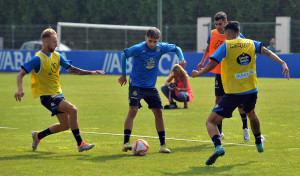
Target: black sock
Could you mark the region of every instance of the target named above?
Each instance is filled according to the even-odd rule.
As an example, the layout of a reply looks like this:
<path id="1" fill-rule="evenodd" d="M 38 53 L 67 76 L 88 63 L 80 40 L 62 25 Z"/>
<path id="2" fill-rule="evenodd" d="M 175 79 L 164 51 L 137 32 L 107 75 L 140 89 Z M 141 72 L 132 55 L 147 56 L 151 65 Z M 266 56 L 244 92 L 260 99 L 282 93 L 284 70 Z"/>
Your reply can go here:
<path id="1" fill-rule="evenodd" d="M 222 120 L 217 126 L 220 133 L 221 135 L 222 131 Z"/>
<path id="2" fill-rule="evenodd" d="M 125 129 L 124 132 L 124 144 L 125 144 L 130 141 L 131 130 L 127 129 Z"/>
<path id="3" fill-rule="evenodd" d="M 240 115 L 242 119 L 243 125 L 243 129 L 248 128 L 247 119 L 246 113 L 244 114 L 240 114 Z"/>
<path id="4" fill-rule="evenodd" d="M 221 145 L 221 142 L 220 135 L 214 135 L 212 139 L 213 142 L 216 148 L 218 145 Z"/>
<path id="5" fill-rule="evenodd" d="M 158 133 L 161 147 L 163 145 L 165 145 L 165 131 L 161 131 L 159 132 Z"/>
<path id="6" fill-rule="evenodd" d="M 260 144 L 261 142 L 261 133 L 257 133 L 259 134 L 254 134 L 255 138 L 255 144 Z"/>
<path id="7" fill-rule="evenodd" d="M 77 142 L 77 145 L 80 146 L 82 141 L 82 139 L 80 135 L 79 129 L 74 129 L 76 130 L 72 130 L 72 132 Z"/>
<path id="8" fill-rule="evenodd" d="M 45 137 L 52 134 L 50 130 L 50 128 L 48 128 L 43 131 L 38 133 L 38 139 L 40 140 Z"/>

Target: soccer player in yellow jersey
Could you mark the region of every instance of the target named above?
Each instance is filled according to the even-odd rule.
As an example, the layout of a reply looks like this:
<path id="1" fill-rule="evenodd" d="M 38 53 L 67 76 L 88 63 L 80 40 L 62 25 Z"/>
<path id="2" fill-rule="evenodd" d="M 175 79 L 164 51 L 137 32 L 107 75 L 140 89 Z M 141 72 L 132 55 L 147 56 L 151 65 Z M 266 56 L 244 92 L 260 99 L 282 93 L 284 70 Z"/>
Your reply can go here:
<path id="1" fill-rule="evenodd" d="M 218 65 L 222 60 L 221 77 L 225 93 L 225 94 L 216 105 L 209 116 L 206 124 L 208 132 L 215 146 L 214 153 L 206 160 L 206 165 L 210 165 L 214 163 L 219 156 L 223 156 L 225 154 L 225 150 L 221 143 L 219 130 L 217 128 L 217 124 L 225 118 L 230 118 L 235 108 L 242 104 L 243 109 L 247 114 L 250 121 L 252 131 L 255 138 L 255 142 L 258 152 L 264 152 L 264 138 L 261 134 L 259 119 L 255 111 L 255 107 L 257 100 L 257 94 L 258 90 L 257 85 L 256 62 L 256 52 L 267 56 L 282 65 L 284 75 L 289 80 L 289 70 L 287 64 L 271 51 L 264 47 L 263 43 L 248 39 L 243 39 L 239 37 L 239 23 L 236 21 L 231 21 L 225 27 L 226 40 L 225 41 L 210 58 L 212 61 L 206 65 L 207 66 L 199 71 L 193 69 L 192 77 L 200 76 L 207 73 Z"/>
<path id="2" fill-rule="evenodd" d="M 71 65 L 71 62 L 54 50 L 57 46 L 57 33 L 52 29 L 45 29 L 41 35 L 43 45 L 41 50 L 37 52 L 35 56 L 31 58 L 28 62 L 21 66 L 22 69 L 17 76 L 17 84 L 18 90 L 14 96 L 17 101 L 21 101 L 21 99 L 24 95 L 22 83 L 23 78 L 27 73 L 31 72 L 31 86 L 32 94 L 34 98 L 40 97 L 40 101 L 46 108 L 52 112 L 52 116 L 56 115 L 59 122 L 40 132 L 34 131 L 32 134 L 33 141 L 32 145 L 33 151 L 35 151 L 41 139 L 51 134 L 52 134 L 67 130 L 71 128 L 73 134 L 77 142 L 79 152 L 93 148 L 95 144 L 89 144 L 83 141 L 80 135 L 79 126 L 77 118 L 77 108 L 67 101 L 66 101 L 62 92 L 59 77 L 60 65 L 66 69 L 71 73 L 77 75 L 93 75 L 104 74 L 103 70 L 89 71 L 80 69 Z"/>
<path id="3" fill-rule="evenodd" d="M 224 28 L 227 22 L 227 14 L 221 11 L 214 16 L 214 20 L 215 28 L 217 29 L 212 30 L 209 35 L 207 41 L 208 45 L 207 46 L 203 57 L 200 63 L 198 64 L 197 69 L 199 70 L 203 67 L 206 60 L 208 56 L 210 57 L 218 48 L 219 46 L 223 44 L 224 40 L 226 39 L 224 31 Z M 225 93 L 223 87 L 223 85 L 221 79 L 221 63 L 219 63 L 215 68 L 210 71 L 210 72 L 215 74 L 215 105 L 220 100 Z M 250 140 L 250 136 L 247 122 L 247 118 L 246 114 L 242 109 L 241 107 L 238 108 L 243 124 L 242 128 L 243 130 L 243 138 L 244 142 L 248 142 Z M 217 126 L 220 132 L 220 138 L 224 140 L 225 136 L 222 130 L 222 120 Z M 241 34 L 239 34 L 241 38 L 246 38 Z M 209 59 L 209 62 L 211 62 L 211 59 Z"/>

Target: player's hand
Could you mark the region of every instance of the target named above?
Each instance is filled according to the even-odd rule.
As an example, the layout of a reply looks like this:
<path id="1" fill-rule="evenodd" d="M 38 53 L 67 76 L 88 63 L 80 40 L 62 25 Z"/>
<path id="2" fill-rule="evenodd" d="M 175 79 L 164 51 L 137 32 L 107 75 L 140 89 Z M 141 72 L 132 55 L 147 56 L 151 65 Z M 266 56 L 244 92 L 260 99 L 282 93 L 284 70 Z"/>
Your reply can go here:
<path id="1" fill-rule="evenodd" d="M 194 78 L 198 76 L 199 71 L 195 70 L 193 70 L 192 73 L 192 77 Z"/>
<path id="2" fill-rule="evenodd" d="M 286 63 L 285 62 L 282 64 L 283 70 L 282 74 L 283 74 L 285 78 L 286 76 L 289 81 L 289 75 L 290 77 L 289 73 L 289 69 Z"/>
<path id="3" fill-rule="evenodd" d="M 126 85 L 127 81 L 126 75 L 121 75 L 118 80 L 118 82 L 122 85 L 120 86 L 125 85 Z"/>
<path id="4" fill-rule="evenodd" d="M 179 66 L 180 65 L 183 67 L 181 68 L 185 68 L 187 63 L 185 62 L 187 61 L 183 60 L 179 62 Z"/>
<path id="5" fill-rule="evenodd" d="M 197 66 L 197 69 L 199 72 L 204 65 L 204 63 L 200 62 Z"/>
<path id="6" fill-rule="evenodd" d="M 16 101 L 21 101 L 21 97 L 25 96 L 24 95 L 24 92 L 21 90 L 19 90 L 19 91 L 15 93 L 14 98 L 15 96 Z"/>

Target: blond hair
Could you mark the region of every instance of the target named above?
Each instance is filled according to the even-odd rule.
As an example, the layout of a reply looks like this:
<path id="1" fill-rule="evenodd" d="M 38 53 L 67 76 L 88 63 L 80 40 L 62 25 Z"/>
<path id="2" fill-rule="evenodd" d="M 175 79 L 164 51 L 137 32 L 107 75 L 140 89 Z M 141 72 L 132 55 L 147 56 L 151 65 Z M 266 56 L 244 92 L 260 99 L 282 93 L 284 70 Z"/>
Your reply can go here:
<path id="1" fill-rule="evenodd" d="M 57 35 L 55 30 L 51 29 L 52 28 L 48 28 L 46 29 L 42 32 L 41 37 L 42 40 L 46 38 L 48 38 L 52 35 Z"/>
<path id="2" fill-rule="evenodd" d="M 179 73 L 180 77 L 181 78 L 184 76 L 188 78 L 189 78 L 188 74 L 187 73 L 183 68 L 181 65 L 177 64 L 175 64 L 172 68 L 171 72 L 169 76 L 175 76 L 175 74 L 178 75 Z"/>

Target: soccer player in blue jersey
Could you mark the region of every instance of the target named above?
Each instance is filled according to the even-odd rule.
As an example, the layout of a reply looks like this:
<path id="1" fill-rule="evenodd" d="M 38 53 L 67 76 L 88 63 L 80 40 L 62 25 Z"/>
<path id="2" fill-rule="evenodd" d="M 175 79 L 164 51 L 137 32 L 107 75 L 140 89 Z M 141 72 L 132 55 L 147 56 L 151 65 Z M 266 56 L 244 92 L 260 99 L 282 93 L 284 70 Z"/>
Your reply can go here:
<path id="1" fill-rule="evenodd" d="M 271 51 L 264 47 L 263 43 L 248 39 L 243 39 L 239 37 L 239 23 L 236 21 L 230 21 L 225 27 L 226 40 L 225 41 L 210 58 L 212 61 L 199 71 L 193 69 L 192 77 L 200 76 L 207 73 L 218 65 L 222 60 L 221 74 L 221 78 L 224 88 L 225 94 L 216 105 L 209 116 L 206 124 L 208 132 L 215 146 L 215 149 L 212 155 L 206 160 L 206 165 L 212 165 L 219 156 L 223 156 L 225 154 L 225 150 L 221 143 L 219 130 L 217 128 L 217 124 L 225 118 L 230 118 L 235 108 L 242 104 L 243 110 L 246 112 L 249 119 L 252 131 L 255 138 L 255 142 L 258 152 L 264 152 L 264 138 L 261 134 L 259 117 L 256 115 L 255 108 L 257 100 L 257 94 L 258 90 L 257 85 L 256 62 L 256 52 L 267 56 L 282 65 L 284 75 L 289 80 L 289 70 L 287 64 Z"/>
<path id="2" fill-rule="evenodd" d="M 33 151 L 36 150 L 38 145 L 44 137 L 56 133 L 67 130 L 71 128 L 73 134 L 77 142 L 78 150 L 80 152 L 93 148 L 95 144 L 89 144 L 83 141 L 80 134 L 78 121 L 77 118 L 77 108 L 67 101 L 66 101 L 62 92 L 59 76 L 60 66 L 66 69 L 71 73 L 77 75 L 93 75 L 104 74 L 103 70 L 89 71 L 80 69 L 71 65 L 71 62 L 54 50 L 57 46 L 57 33 L 52 29 L 47 29 L 42 32 L 41 37 L 43 44 L 41 50 L 37 52 L 35 56 L 31 58 L 28 62 L 21 66 L 22 69 L 17 76 L 17 84 L 18 90 L 14 96 L 17 101 L 21 101 L 21 99 L 24 95 L 22 83 L 23 78 L 27 73 L 31 72 L 31 88 L 33 97 L 36 98 L 40 97 L 41 104 L 43 105 L 52 112 L 52 116 L 56 115 L 59 122 L 40 132 L 36 131 L 32 132 L 33 143 L 32 144 Z"/>
<path id="3" fill-rule="evenodd" d="M 126 73 L 126 62 L 128 58 L 132 57 L 133 62 L 132 71 L 129 78 L 129 110 L 124 126 L 124 144 L 122 150 L 126 152 L 131 149 L 130 140 L 130 136 L 132 131 L 133 125 L 133 121 L 137 113 L 139 108 L 141 108 L 140 100 L 144 99 L 147 104 L 149 109 L 151 109 L 155 117 L 155 123 L 159 138 L 161 146 L 159 152 L 162 153 L 170 153 L 170 149 L 166 148 L 165 141 L 165 130 L 163 117 L 162 110 L 163 106 L 157 89 L 155 84 L 157 80 L 158 66 L 159 61 L 162 55 L 169 52 L 175 52 L 180 60 L 179 64 L 184 68 L 186 65 L 183 54 L 180 48 L 173 44 L 170 44 L 158 42 L 161 34 L 159 29 L 152 27 L 146 31 L 145 41 L 124 50 L 124 52 L 121 56 L 122 70 L 122 74 L 118 80 L 121 86 L 127 84 Z"/>

